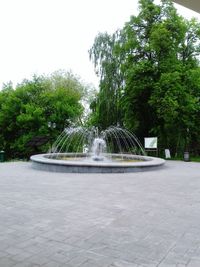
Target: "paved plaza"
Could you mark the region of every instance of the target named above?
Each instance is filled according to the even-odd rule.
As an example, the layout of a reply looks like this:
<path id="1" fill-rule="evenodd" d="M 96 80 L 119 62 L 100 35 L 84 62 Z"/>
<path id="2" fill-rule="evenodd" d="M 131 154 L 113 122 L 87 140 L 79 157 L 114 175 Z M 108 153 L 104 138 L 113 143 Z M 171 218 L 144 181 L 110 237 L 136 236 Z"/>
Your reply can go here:
<path id="1" fill-rule="evenodd" d="M 31 169 L 31 163 L 21 162 L 0 163 L 0 267 L 116 267 L 200 267 L 200 163 L 168 161 L 162 169 L 135 173 L 115 174 L 77 174 L 52 173 Z"/>

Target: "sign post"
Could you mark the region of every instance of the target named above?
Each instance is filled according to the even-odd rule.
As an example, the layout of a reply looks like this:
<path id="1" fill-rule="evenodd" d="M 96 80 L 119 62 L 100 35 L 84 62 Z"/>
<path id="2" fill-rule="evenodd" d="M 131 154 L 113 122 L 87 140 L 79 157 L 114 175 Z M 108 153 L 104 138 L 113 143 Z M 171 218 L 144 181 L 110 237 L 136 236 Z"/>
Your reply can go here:
<path id="1" fill-rule="evenodd" d="M 158 142 L 158 138 L 156 137 L 145 137 L 144 140 L 145 142 L 144 143 L 145 151 L 149 152 L 154 151 L 155 151 L 157 156 L 158 156 L 158 150 L 157 146 Z"/>

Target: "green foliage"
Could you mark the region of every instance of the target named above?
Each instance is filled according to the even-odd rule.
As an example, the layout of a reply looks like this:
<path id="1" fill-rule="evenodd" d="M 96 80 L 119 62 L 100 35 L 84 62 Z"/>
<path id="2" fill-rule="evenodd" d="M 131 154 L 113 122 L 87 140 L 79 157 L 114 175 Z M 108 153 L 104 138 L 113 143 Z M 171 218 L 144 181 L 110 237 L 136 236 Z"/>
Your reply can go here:
<path id="1" fill-rule="evenodd" d="M 198 58 L 200 50 L 200 25 L 194 18 L 189 21 L 178 15 L 171 0 L 162 0 L 160 5 L 155 4 L 153 0 L 139 0 L 139 15 L 131 17 L 121 30 L 116 31 L 113 35 L 103 34 L 99 34 L 96 38 L 93 46 L 90 51 L 90 58 L 94 61 L 95 68 L 100 77 L 100 91 L 95 100 L 91 105 L 93 110 L 92 121 L 103 128 L 107 127 L 108 125 L 119 124 L 123 125 L 136 133 L 142 140 L 144 136 L 158 135 L 161 147 L 166 147 L 170 148 L 173 154 L 182 153 L 186 145 L 190 144 L 194 148 L 199 147 L 200 125 L 199 119 L 200 105 L 200 70 Z"/>
<path id="2" fill-rule="evenodd" d="M 101 80 L 100 87 L 100 92 L 96 98 L 92 101 L 91 107 L 94 112 L 93 112 L 91 120 L 93 125 L 97 126 L 100 128 L 104 129 L 113 124 L 114 125 L 119 123 L 121 119 L 121 109 L 120 104 L 122 85 L 121 73 L 120 66 L 120 62 L 116 54 L 118 54 L 118 49 L 115 45 L 118 38 L 117 34 L 110 36 L 106 33 L 104 34 L 100 34 L 96 37 L 95 42 L 93 46 L 89 51 L 91 60 L 93 60 L 95 67 L 96 72 L 99 76 Z"/>
<path id="3" fill-rule="evenodd" d="M 83 98 L 86 90 L 85 86 L 80 83 L 79 79 L 75 77 L 72 73 L 58 71 L 49 76 L 33 76 L 32 80 L 25 80 L 14 89 L 11 83 L 5 85 L 0 93 L 0 149 L 4 149 L 8 158 L 23 157 L 28 157 L 31 152 L 27 144 L 34 136 L 46 136 L 50 138 L 49 143 L 45 147 L 40 147 L 38 152 L 44 152 L 50 146 L 50 142 L 67 126 L 68 126 L 70 121 L 76 123 L 80 120 L 84 110 L 81 101 Z M 56 129 L 48 129 L 48 122 L 56 122 Z"/>

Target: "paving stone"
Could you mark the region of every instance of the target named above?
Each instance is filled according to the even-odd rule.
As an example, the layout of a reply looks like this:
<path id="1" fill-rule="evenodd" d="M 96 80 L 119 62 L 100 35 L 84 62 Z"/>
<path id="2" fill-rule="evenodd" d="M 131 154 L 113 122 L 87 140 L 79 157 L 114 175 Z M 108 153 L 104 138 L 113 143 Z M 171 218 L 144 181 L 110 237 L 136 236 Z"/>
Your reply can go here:
<path id="1" fill-rule="evenodd" d="M 42 265 L 47 263 L 48 261 L 49 263 L 49 258 L 45 257 L 44 256 L 40 254 L 35 254 L 37 255 L 34 255 L 26 259 L 26 261 L 27 261 L 34 264 Z"/>
<path id="2" fill-rule="evenodd" d="M 138 267 L 138 264 L 132 262 L 131 264 L 131 262 L 123 261 L 117 261 L 113 262 L 110 266 L 109 264 L 109 267 Z"/>
<path id="3" fill-rule="evenodd" d="M 102 267 L 101 263 L 96 262 L 98 261 L 92 260 L 86 260 L 86 261 L 81 264 L 82 265 L 78 265 L 76 266 L 85 267 L 95 267 L 93 266 L 98 267 Z"/>
<path id="4" fill-rule="evenodd" d="M 63 266 L 59 263 L 54 261 L 51 261 L 47 263 L 42 265 L 42 267 L 61 267 Z"/>
<path id="5" fill-rule="evenodd" d="M 196 260 L 192 260 L 188 263 L 187 267 L 199 267 L 200 265 L 200 261 Z"/>
<path id="6" fill-rule="evenodd" d="M 67 257 L 67 256 L 60 253 L 56 253 L 52 255 L 49 257 L 49 258 L 56 262 L 60 263 L 61 264 L 68 263 L 72 257 L 71 255 L 71 257 Z"/>
<path id="7" fill-rule="evenodd" d="M 0 163 L 0 267 L 79 267 L 112 267 L 116 266 L 147 267 L 200 267 L 200 230 L 199 226 L 200 216 L 200 181 L 199 177 L 200 169 L 200 163 L 168 161 L 162 169 L 136 173 L 103 174 L 51 173 L 32 169 L 30 162 L 20 162 Z"/>
<path id="8" fill-rule="evenodd" d="M 22 249 L 19 249 L 14 247 L 10 247 L 6 249 L 5 252 L 11 255 L 16 255 L 20 254 L 24 252 Z"/>
<path id="9" fill-rule="evenodd" d="M 17 265 L 17 262 L 13 260 L 9 257 L 3 257 L 1 258 L 0 259 L 0 267 L 13 267 L 16 263 Z"/>
<path id="10" fill-rule="evenodd" d="M 19 262 L 25 261 L 33 255 L 29 253 L 28 253 L 24 251 L 25 252 L 22 252 L 18 254 L 13 256 L 12 258 L 15 260 Z"/>
<path id="11" fill-rule="evenodd" d="M 28 262 L 21 262 L 17 264 L 12 267 L 41 267 L 41 265 L 35 264 Z"/>
<path id="12" fill-rule="evenodd" d="M 80 266 L 86 262 L 87 260 L 88 262 L 88 258 L 83 255 L 79 255 L 81 256 L 75 257 L 71 260 L 68 262 L 67 263 L 72 266 Z"/>
<path id="13" fill-rule="evenodd" d="M 162 263 L 157 266 L 159 267 L 177 267 L 177 264 L 172 264 L 168 263 L 170 264 L 166 263 Z"/>

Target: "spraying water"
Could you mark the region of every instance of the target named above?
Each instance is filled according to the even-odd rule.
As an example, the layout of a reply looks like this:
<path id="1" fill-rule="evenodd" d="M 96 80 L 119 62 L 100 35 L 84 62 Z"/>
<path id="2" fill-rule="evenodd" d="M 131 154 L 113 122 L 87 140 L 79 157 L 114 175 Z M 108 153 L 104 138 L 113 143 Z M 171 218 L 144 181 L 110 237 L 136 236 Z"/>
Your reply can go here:
<path id="1" fill-rule="evenodd" d="M 82 127 L 74 127 L 67 128 L 62 132 L 53 145 L 52 154 L 52 158 L 60 158 L 63 153 L 67 153 L 74 152 L 77 156 L 81 153 L 85 154 L 84 155 L 84 160 L 103 161 L 109 160 L 113 160 L 112 155 L 113 153 L 118 154 L 123 158 L 123 154 L 145 155 L 145 152 L 141 144 L 135 135 L 129 132 L 128 130 L 118 127 L 112 126 L 103 131 L 99 132 L 98 128 L 94 127 L 90 128 L 90 129 Z"/>

